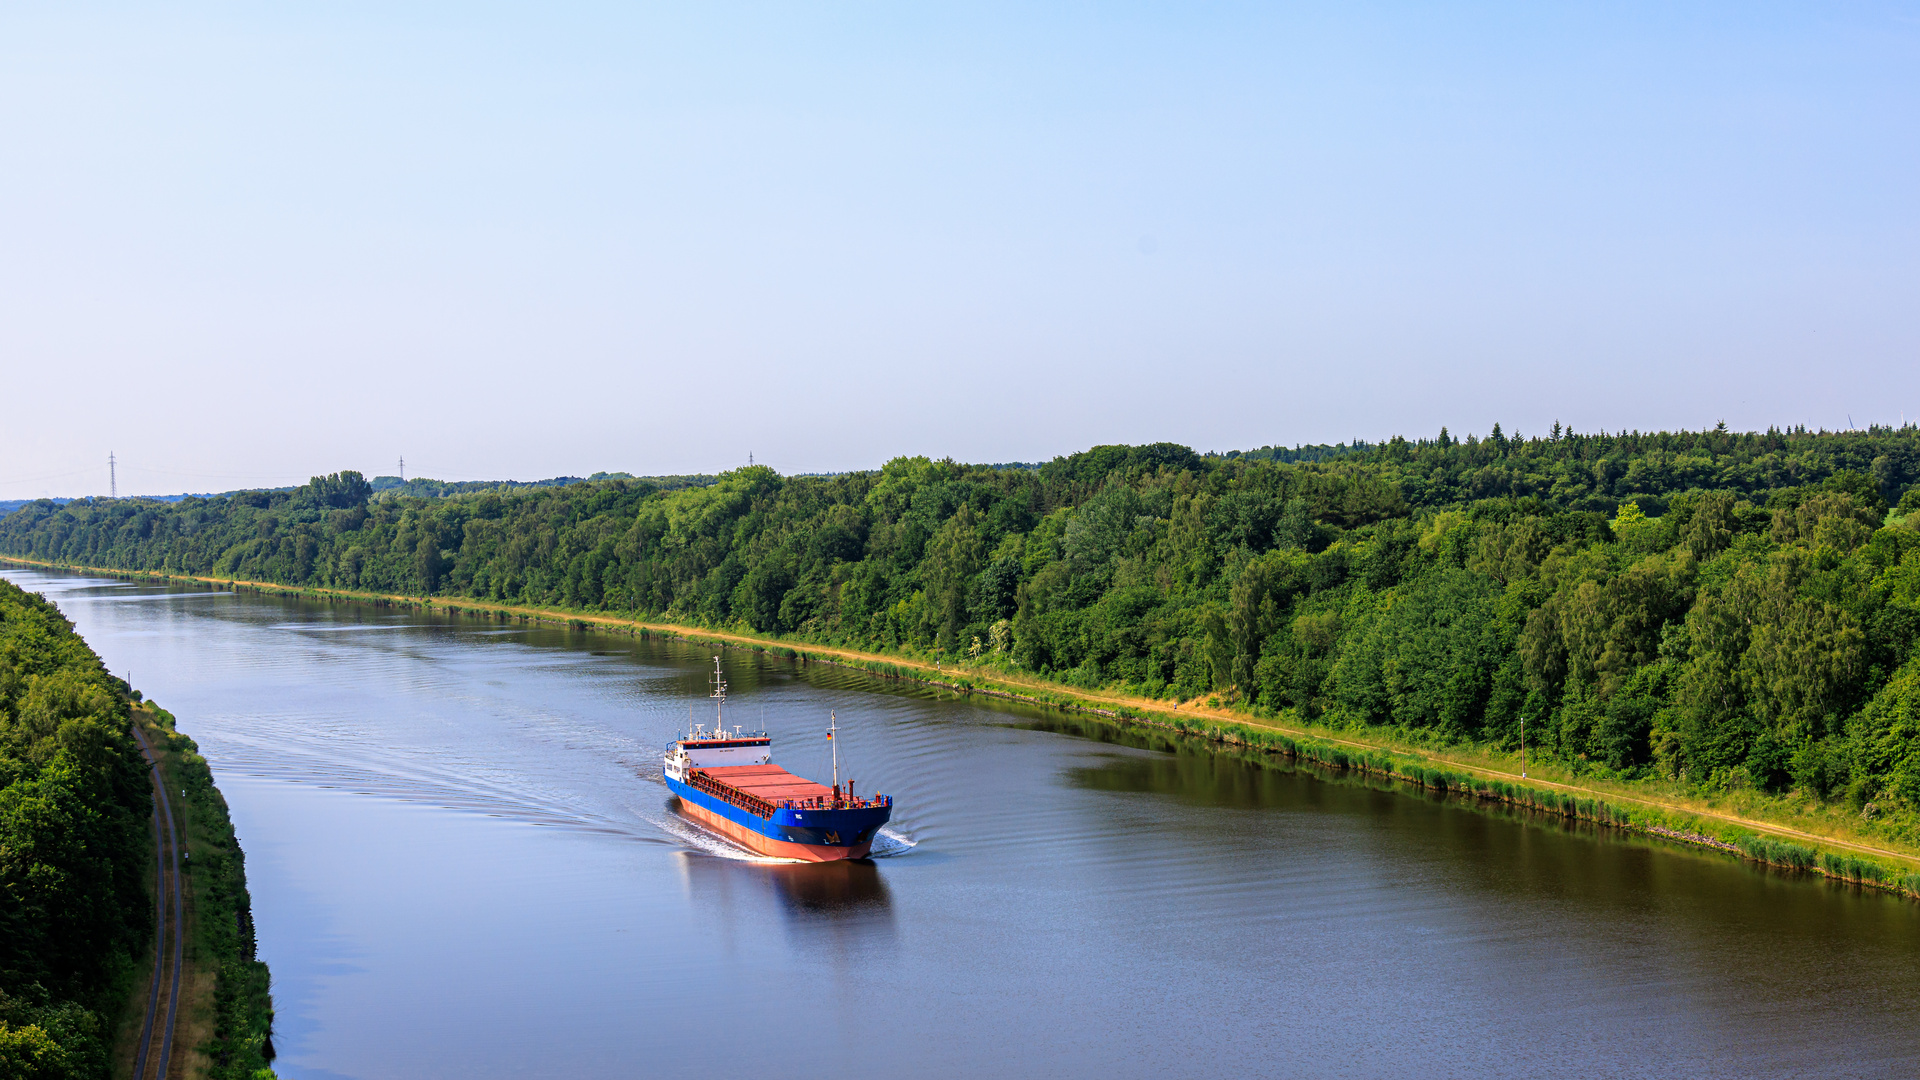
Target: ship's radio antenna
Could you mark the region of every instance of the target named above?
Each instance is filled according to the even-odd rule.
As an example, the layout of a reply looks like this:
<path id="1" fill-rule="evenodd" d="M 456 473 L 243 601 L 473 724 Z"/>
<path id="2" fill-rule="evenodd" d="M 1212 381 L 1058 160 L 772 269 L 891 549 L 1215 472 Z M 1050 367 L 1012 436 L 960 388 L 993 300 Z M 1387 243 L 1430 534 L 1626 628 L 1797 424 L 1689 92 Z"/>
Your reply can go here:
<path id="1" fill-rule="evenodd" d="M 724 706 L 727 690 L 727 685 L 722 675 L 719 655 L 713 657 L 715 667 L 711 682 L 713 689 L 710 696 L 716 701 L 717 716 L 720 721 L 724 720 Z M 717 721 L 717 729 L 724 729 L 724 723 Z"/>

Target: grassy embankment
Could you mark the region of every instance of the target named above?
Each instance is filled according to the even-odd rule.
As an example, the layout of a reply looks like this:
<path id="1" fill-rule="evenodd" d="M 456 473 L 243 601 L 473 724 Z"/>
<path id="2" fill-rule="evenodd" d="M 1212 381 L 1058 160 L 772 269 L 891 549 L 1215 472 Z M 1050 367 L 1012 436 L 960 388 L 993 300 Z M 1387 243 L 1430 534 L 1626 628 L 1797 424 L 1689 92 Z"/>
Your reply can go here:
<path id="1" fill-rule="evenodd" d="M 224 800 L 194 742 L 176 731 L 173 716 L 150 702 L 133 708 L 133 718 L 160 756 L 160 769 L 171 794 L 183 851 L 182 878 L 186 888 L 186 943 L 179 1025 L 174 1044 L 175 1075 L 223 1080 L 269 1080 L 271 1007 L 268 967 L 255 958 L 254 930 L 241 853 Z M 135 994 L 123 1019 L 116 1057 L 118 1075 L 129 1072 L 146 1000 L 145 993 Z"/>
<path id="2" fill-rule="evenodd" d="M 111 570 L 6 557 L 0 561 L 135 579 L 189 581 L 257 592 L 381 606 L 428 608 L 485 618 L 551 622 L 624 633 L 654 634 L 844 666 L 969 694 L 981 694 L 1072 710 L 1261 750 L 1328 767 L 1375 775 L 1471 799 L 1496 801 L 1717 849 L 1749 860 L 1920 897 L 1920 848 L 1875 835 L 1852 815 L 1799 796 L 1772 796 L 1750 790 L 1706 795 L 1663 780 L 1624 781 L 1577 775 L 1562 762 L 1528 760 L 1524 778 L 1518 755 L 1474 745 L 1437 745 L 1420 733 L 1378 728 L 1355 730 L 1260 718 L 1213 698 L 1174 703 L 1109 691 L 1071 688 L 999 665 L 934 659 L 910 654 L 866 652 L 774 636 L 555 608 L 293 586 L 226 578 Z"/>

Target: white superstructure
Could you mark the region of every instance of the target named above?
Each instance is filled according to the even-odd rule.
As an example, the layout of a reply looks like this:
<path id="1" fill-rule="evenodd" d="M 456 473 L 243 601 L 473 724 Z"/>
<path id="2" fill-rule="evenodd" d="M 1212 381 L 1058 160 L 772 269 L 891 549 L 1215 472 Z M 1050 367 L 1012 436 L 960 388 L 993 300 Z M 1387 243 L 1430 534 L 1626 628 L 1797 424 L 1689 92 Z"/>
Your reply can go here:
<path id="1" fill-rule="evenodd" d="M 693 725 L 687 733 L 667 747 L 663 768 L 670 779 L 685 782 L 687 769 L 698 768 L 769 764 L 771 760 L 771 738 L 764 732 L 745 733 L 737 725 L 730 734 L 724 724 L 724 705 L 727 687 L 720 670 L 720 658 L 716 656 L 711 683 L 717 710 L 714 731 L 708 732 L 705 725 Z"/>

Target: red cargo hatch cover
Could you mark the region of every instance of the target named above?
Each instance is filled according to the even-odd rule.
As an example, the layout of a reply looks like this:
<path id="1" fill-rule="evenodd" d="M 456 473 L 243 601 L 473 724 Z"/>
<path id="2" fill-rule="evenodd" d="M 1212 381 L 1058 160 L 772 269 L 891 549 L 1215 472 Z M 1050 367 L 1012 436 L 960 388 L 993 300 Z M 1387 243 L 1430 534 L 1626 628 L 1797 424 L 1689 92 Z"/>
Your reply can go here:
<path id="1" fill-rule="evenodd" d="M 706 767 L 697 770 L 719 782 L 775 804 L 788 800 L 801 800 L 815 798 L 831 798 L 833 793 L 831 788 L 791 774 L 777 764 Z"/>

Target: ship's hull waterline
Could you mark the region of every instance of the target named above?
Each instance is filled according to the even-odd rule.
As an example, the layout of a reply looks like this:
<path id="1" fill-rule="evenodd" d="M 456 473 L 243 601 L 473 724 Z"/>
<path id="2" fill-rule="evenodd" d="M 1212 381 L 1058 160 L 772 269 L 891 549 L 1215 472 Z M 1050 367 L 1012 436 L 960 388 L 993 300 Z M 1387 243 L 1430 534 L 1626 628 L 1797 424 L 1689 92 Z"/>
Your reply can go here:
<path id="1" fill-rule="evenodd" d="M 865 858 L 871 853 L 871 839 L 854 846 L 841 847 L 794 843 L 775 839 L 738 824 L 682 798 L 679 806 L 687 816 L 738 845 L 765 856 L 808 862 L 826 862 Z"/>
<path id="2" fill-rule="evenodd" d="M 701 826 L 757 854 L 809 862 L 824 862 L 865 858 L 872 852 L 873 840 L 890 815 L 890 806 L 806 811 L 812 820 L 804 826 L 767 820 L 669 776 L 666 783 L 678 798 L 681 811 Z"/>

